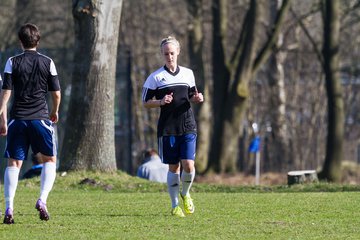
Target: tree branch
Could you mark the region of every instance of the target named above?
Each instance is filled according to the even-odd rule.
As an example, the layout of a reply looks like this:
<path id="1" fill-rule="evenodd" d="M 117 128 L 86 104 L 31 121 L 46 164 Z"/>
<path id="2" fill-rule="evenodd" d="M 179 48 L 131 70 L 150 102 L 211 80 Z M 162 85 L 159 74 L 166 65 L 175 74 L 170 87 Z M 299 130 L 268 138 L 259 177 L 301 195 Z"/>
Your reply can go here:
<path id="1" fill-rule="evenodd" d="M 296 14 L 294 10 L 291 7 L 290 11 L 294 18 L 297 19 L 299 24 L 301 28 L 302 29 L 309 40 L 312 46 L 313 46 L 313 50 L 314 50 L 317 57 L 322 66 L 323 66 L 323 58 L 321 52 L 321 51 L 318 47 L 315 41 L 312 37 L 311 35 L 304 24 L 302 19 L 299 19 Z"/>
<path id="2" fill-rule="evenodd" d="M 267 58 L 271 52 L 270 50 L 275 44 L 280 31 L 283 24 L 284 23 L 286 14 L 291 4 L 291 0 L 283 0 L 282 4 L 275 21 L 274 26 L 272 33 L 270 37 L 261 50 L 255 60 L 254 63 L 252 71 L 256 73 L 257 70 L 263 63 Z"/>
<path id="3" fill-rule="evenodd" d="M 235 65 L 238 58 L 239 54 L 243 51 L 244 41 L 245 36 L 248 30 L 248 24 L 246 24 L 249 20 L 249 12 L 248 10 L 244 19 L 244 22 L 242 30 L 240 33 L 240 35 L 238 41 L 236 45 L 235 50 L 230 59 L 230 64 L 231 66 Z"/>

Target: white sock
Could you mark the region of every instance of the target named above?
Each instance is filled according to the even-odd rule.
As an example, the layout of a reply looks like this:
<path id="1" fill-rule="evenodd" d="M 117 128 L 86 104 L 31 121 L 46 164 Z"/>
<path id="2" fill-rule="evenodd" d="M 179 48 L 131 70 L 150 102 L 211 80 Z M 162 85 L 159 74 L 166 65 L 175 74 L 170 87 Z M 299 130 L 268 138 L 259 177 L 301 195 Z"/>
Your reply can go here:
<path id="1" fill-rule="evenodd" d="M 171 200 L 172 208 L 178 206 L 179 202 L 178 198 L 179 190 L 180 178 L 180 174 L 174 173 L 173 173 L 169 171 L 167 175 L 167 180 L 168 190 Z"/>
<path id="2" fill-rule="evenodd" d="M 41 173 L 41 177 L 40 196 L 40 200 L 44 203 L 46 204 L 47 198 L 52 188 L 55 181 L 56 175 L 56 163 L 51 162 L 47 162 L 43 164 L 43 167 Z"/>
<path id="3" fill-rule="evenodd" d="M 193 170 L 193 172 L 188 173 L 183 170 L 182 173 L 181 177 L 182 185 L 182 196 L 185 196 L 189 194 L 189 191 L 191 187 L 194 180 L 195 174 L 195 170 Z"/>
<path id="4" fill-rule="evenodd" d="M 7 167 L 5 171 L 4 180 L 4 195 L 5 199 L 6 209 L 9 208 L 14 209 L 14 199 L 17 187 L 19 176 L 20 169 L 17 167 Z"/>

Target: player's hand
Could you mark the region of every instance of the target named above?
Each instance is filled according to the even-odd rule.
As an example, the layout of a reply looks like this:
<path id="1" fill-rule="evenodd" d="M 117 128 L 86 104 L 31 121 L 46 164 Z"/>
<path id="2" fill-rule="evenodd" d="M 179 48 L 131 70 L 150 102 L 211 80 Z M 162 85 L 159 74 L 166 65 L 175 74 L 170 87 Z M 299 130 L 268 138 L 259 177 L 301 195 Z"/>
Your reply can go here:
<path id="1" fill-rule="evenodd" d="M 58 121 L 58 113 L 56 112 L 51 112 L 49 116 L 50 120 L 54 123 L 57 123 Z"/>
<path id="2" fill-rule="evenodd" d="M 173 100 L 173 91 L 172 93 L 165 95 L 161 101 L 161 105 L 170 104 Z"/>
<path id="3" fill-rule="evenodd" d="M 7 134 L 7 124 L 0 124 L 0 136 L 6 136 Z"/>
<path id="4" fill-rule="evenodd" d="M 192 102 L 195 103 L 200 103 L 204 101 L 203 94 L 199 92 L 196 90 L 195 93 L 191 99 Z"/>

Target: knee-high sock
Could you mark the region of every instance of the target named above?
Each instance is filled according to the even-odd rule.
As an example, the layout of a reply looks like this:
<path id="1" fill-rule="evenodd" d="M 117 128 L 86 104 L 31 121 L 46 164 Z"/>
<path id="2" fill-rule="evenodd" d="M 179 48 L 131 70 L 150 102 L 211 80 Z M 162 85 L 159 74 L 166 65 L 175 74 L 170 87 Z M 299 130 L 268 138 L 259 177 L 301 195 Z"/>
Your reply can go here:
<path id="1" fill-rule="evenodd" d="M 18 183 L 19 174 L 20 170 L 18 167 L 7 167 L 5 171 L 4 182 L 4 195 L 5 199 L 6 209 L 9 208 L 14 209 L 14 199 Z"/>
<path id="2" fill-rule="evenodd" d="M 191 187 L 194 180 L 195 174 L 195 170 L 193 170 L 193 172 L 188 173 L 183 170 L 182 173 L 181 177 L 182 185 L 182 196 L 184 196 L 188 195 Z"/>
<path id="3" fill-rule="evenodd" d="M 48 195 L 52 188 L 55 181 L 56 175 L 56 163 L 51 162 L 48 162 L 44 163 L 41 173 L 41 179 L 40 196 L 40 200 L 45 203 L 46 203 Z"/>
<path id="4" fill-rule="evenodd" d="M 167 180 L 168 190 L 171 200 L 172 208 L 178 206 L 179 202 L 178 198 L 179 192 L 180 176 L 181 175 L 177 173 L 173 173 L 169 171 L 167 176 Z"/>

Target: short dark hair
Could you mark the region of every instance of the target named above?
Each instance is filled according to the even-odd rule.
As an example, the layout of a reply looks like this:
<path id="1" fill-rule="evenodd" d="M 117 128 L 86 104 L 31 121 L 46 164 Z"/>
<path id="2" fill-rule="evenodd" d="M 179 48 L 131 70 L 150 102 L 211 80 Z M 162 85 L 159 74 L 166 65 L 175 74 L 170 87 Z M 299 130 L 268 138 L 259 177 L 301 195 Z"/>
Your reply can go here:
<path id="1" fill-rule="evenodd" d="M 25 23 L 27 24 L 22 25 L 18 33 L 19 40 L 20 40 L 24 48 L 33 48 L 37 46 L 39 42 L 40 38 L 40 32 L 37 26 L 33 24 L 29 23 Z"/>
<path id="2" fill-rule="evenodd" d="M 158 155 L 157 151 L 155 149 L 149 148 L 150 149 L 146 149 L 144 152 L 144 159 L 147 159 L 151 157 L 151 156 L 155 156 Z"/>

